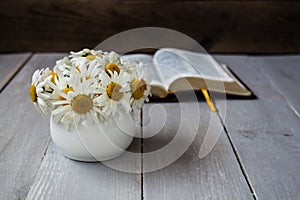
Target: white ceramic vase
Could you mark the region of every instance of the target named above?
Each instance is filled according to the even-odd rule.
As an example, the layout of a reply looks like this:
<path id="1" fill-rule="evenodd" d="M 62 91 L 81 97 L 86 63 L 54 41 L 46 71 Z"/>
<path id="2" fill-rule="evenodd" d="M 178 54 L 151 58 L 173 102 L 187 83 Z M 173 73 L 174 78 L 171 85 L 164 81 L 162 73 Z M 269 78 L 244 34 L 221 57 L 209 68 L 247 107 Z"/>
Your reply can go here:
<path id="1" fill-rule="evenodd" d="M 104 122 L 99 122 L 99 124 L 94 124 L 92 125 L 86 121 L 79 125 L 77 129 L 70 131 L 65 128 L 60 124 L 55 122 L 51 115 L 50 122 L 50 130 L 52 139 L 54 143 L 62 152 L 65 156 L 75 160 L 89 162 L 103 161 L 112 159 L 117 157 L 124 153 L 133 140 L 134 135 L 136 131 L 136 127 L 133 119 L 131 114 L 126 114 L 122 112 L 118 114 L 118 117 L 113 118 L 113 117 Z"/>

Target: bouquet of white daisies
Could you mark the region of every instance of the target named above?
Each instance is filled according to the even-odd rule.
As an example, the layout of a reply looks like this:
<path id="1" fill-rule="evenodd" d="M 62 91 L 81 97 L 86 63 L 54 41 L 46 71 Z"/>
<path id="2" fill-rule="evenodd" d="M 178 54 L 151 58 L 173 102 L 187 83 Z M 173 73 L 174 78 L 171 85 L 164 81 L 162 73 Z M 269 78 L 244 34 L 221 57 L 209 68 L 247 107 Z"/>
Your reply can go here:
<path id="1" fill-rule="evenodd" d="M 149 100 L 150 90 L 150 79 L 142 64 L 135 61 L 122 60 L 118 54 L 114 52 L 104 52 L 100 50 L 95 50 L 83 49 L 82 51 L 76 52 L 71 52 L 69 56 L 57 61 L 55 66 L 52 71 L 48 68 L 35 71 L 32 78 L 32 82 L 30 88 L 30 97 L 35 106 L 35 108 L 43 114 L 52 114 L 54 121 L 60 123 L 68 129 L 75 127 L 85 120 L 94 123 L 104 121 L 113 116 L 119 111 L 131 112 L 135 108 L 139 109 L 143 106 L 144 102 Z"/>

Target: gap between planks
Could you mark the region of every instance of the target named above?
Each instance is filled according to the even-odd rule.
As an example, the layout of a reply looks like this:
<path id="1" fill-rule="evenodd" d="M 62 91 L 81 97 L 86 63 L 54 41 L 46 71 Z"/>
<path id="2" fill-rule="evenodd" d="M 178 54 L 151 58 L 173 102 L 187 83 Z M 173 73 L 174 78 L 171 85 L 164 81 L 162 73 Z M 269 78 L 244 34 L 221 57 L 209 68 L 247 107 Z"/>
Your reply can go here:
<path id="1" fill-rule="evenodd" d="M 29 54 L 27 58 L 25 58 L 25 59 L 21 64 L 20 62 L 20 66 L 17 69 L 7 81 L 0 89 L 0 93 L 2 93 L 4 90 L 9 84 L 18 74 L 29 61 L 30 61 L 34 54 L 30 52 L 27 54 Z"/>
<path id="2" fill-rule="evenodd" d="M 256 200 L 258 199 L 255 192 L 254 187 L 253 187 L 251 182 L 244 165 L 243 164 L 240 156 L 237 149 L 234 144 L 230 135 L 226 127 L 224 122 L 221 117 L 219 111 L 217 111 L 219 120 L 221 121 L 224 131 L 225 132 L 231 146 L 235 156 L 238 162 L 240 168 L 247 184 L 251 193 L 252 193 L 253 197 L 254 200 Z"/>
<path id="3" fill-rule="evenodd" d="M 142 107 L 140 114 L 140 118 L 141 122 L 140 120 L 141 130 L 140 129 L 141 133 L 141 138 L 140 142 L 141 141 L 140 145 L 141 151 L 141 176 L 140 174 L 141 178 L 141 200 L 144 200 L 144 177 L 143 166 L 144 168 L 143 163 L 144 165 L 143 160 L 143 109 Z"/>
<path id="4" fill-rule="evenodd" d="M 282 94 L 278 92 L 278 88 L 297 107 L 297 95 L 288 92 L 293 92 L 293 88 L 290 90 L 286 90 L 290 84 L 296 83 L 291 80 L 286 82 L 275 78 L 280 75 L 278 69 L 291 59 L 287 59 L 276 68 L 273 63 L 263 63 L 264 57 L 253 57 L 250 62 L 249 56 L 220 56 L 218 60 L 229 65 L 246 84 L 252 88 L 258 98 L 256 101 L 234 101 L 228 103 L 228 113 L 229 117 L 222 116 L 229 134 L 240 157 L 241 162 L 246 170 L 258 199 L 272 199 L 276 198 L 285 199 L 295 199 L 299 194 L 299 182 L 295 177 L 298 171 L 297 160 L 298 144 L 299 137 L 296 130 L 299 130 L 299 118 L 295 116 Z M 266 72 L 278 87 L 274 87 L 266 76 Z M 288 63 L 289 70 L 294 69 Z M 240 110 L 240 112 L 235 112 L 235 109 Z M 285 86 L 280 84 L 285 82 Z M 289 138 L 285 136 L 294 136 Z"/>
<path id="5" fill-rule="evenodd" d="M 218 107 L 218 106 L 215 100 L 211 97 L 214 104 L 217 108 L 217 112 L 218 116 L 219 119 L 222 124 L 224 131 L 232 149 L 236 158 L 241 171 L 249 188 L 249 189 L 253 196 L 253 199 L 256 200 L 258 199 L 254 188 L 252 184 L 249 176 L 244 165 L 243 164 L 240 156 L 236 147 L 235 146 L 233 141 L 229 133 L 227 128 L 226 127 L 225 123 L 222 118 L 219 112 Z M 249 59 L 249 56 L 245 56 L 245 57 Z"/>

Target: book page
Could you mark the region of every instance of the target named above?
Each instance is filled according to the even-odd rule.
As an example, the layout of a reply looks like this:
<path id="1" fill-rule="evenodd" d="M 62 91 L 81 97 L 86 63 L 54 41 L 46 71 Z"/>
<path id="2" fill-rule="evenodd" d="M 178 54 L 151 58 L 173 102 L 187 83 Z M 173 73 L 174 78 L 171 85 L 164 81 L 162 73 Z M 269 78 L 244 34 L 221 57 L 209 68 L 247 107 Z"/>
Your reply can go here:
<path id="1" fill-rule="evenodd" d="M 197 77 L 205 79 L 217 80 L 218 81 L 227 81 L 231 82 L 234 81 L 214 59 L 208 54 L 197 53 L 176 49 L 168 48 L 166 49 L 159 49 L 154 56 L 153 60 L 157 67 L 161 70 L 164 80 L 169 84 L 178 78 L 183 77 Z"/>
<path id="2" fill-rule="evenodd" d="M 242 88 L 246 90 L 247 90 L 245 86 L 232 74 L 228 68 L 228 66 L 224 64 L 221 64 L 222 67 L 227 73 L 234 81 L 235 82 Z"/>
<path id="3" fill-rule="evenodd" d="M 123 59 L 129 59 L 127 60 L 142 62 L 144 67 L 145 67 L 151 78 L 151 85 L 156 85 L 164 87 L 167 91 L 167 87 L 161 73 L 160 69 L 159 69 L 154 65 L 153 60 L 153 56 L 145 54 L 131 54 L 127 55 L 124 55 L 120 58 Z"/>

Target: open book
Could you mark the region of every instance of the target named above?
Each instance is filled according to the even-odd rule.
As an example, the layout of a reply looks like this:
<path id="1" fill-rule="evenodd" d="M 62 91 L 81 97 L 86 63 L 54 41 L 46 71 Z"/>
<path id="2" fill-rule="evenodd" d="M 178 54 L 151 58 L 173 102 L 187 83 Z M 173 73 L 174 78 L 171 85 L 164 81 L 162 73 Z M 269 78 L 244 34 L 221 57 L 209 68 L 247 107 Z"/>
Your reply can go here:
<path id="1" fill-rule="evenodd" d="M 153 95 L 160 97 L 165 97 L 170 93 L 174 93 L 179 91 L 194 90 L 198 90 L 202 88 L 205 88 L 210 91 L 222 92 L 235 95 L 250 96 L 251 92 L 230 72 L 226 65 L 220 64 L 213 59 L 209 54 L 202 53 L 198 53 L 182 50 L 170 48 L 164 48 L 157 51 L 153 56 L 145 54 L 131 54 L 122 56 L 123 59 L 135 60 L 143 62 L 151 77 L 151 91 Z"/>

